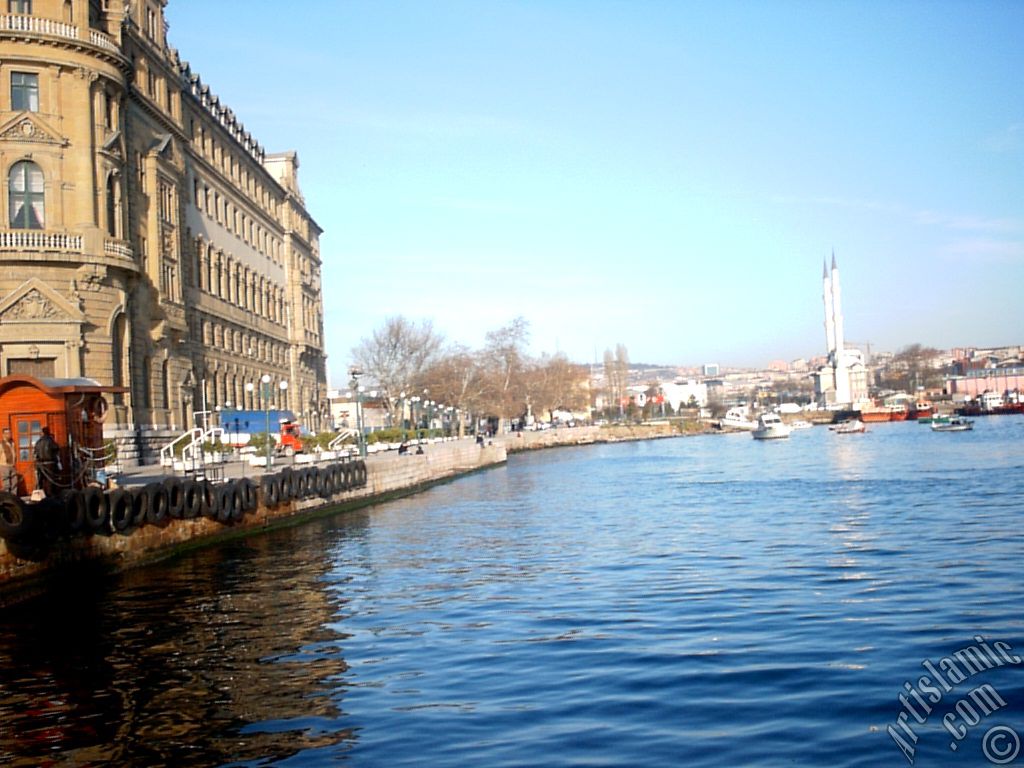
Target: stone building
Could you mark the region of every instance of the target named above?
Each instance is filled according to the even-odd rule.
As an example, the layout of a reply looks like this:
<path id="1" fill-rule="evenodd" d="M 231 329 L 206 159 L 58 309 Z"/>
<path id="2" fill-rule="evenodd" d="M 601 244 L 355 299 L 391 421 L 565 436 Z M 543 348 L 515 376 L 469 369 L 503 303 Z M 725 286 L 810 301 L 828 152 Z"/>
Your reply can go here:
<path id="1" fill-rule="evenodd" d="M 264 394 L 274 407 L 291 409 L 314 430 L 327 415 L 319 229 L 305 208 L 297 177 L 299 163 L 295 153 L 269 154 L 168 44 L 161 0 L 0 0 L 0 159 L 7 218 L 0 230 L 0 374 L 25 373 L 42 377 L 87 377 L 128 390 L 114 398 L 106 422 L 107 435 L 119 437 L 127 451 L 146 451 L 193 424 L 195 413 L 225 407 L 259 408 Z"/>

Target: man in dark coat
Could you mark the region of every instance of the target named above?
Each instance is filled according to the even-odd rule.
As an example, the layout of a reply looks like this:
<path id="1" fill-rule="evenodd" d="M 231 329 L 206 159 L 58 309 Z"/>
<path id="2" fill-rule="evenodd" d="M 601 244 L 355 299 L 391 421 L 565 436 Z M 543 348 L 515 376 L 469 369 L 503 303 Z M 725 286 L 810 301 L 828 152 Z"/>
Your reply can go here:
<path id="1" fill-rule="evenodd" d="M 53 483 L 57 476 L 59 453 L 59 448 L 48 427 L 43 427 L 41 436 L 34 445 L 34 453 L 36 472 L 36 487 L 42 489 L 48 495 L 52 494 Z"/>

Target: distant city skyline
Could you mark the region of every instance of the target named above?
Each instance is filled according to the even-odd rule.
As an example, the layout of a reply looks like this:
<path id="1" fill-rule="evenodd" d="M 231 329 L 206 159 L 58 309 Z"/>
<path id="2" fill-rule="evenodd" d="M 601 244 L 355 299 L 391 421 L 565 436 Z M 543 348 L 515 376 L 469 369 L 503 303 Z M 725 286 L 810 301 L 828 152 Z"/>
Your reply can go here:
<path id="1" fill-rule="evenodd" d="M 821 308 L 821 264 L 834 251 L 842 270 L 846 335 L 851 343 L 892 351 L 916 342 L 939 348 L 1012 345 L 1024 324 L 1024 105 L 1019 98 L 1024 4 L 1018 2 L 796 3 L 581 2 L 433 3 L 308 0 L 289 16 L 267 0 L 236 4 L 169 0 L 170 40 L 269 152 L 297 150 L 306 205 L 321 226 L 327 345 L 332 382 L 343 376 L 351 348 L 391 314 L 429 320 L 451 340 L 479 347 L 485 333 L 521 315 L 530 322 L 533 353 L 562 351 L 578 362 L 600 361 L 604 349 L 625 344 L 632 360 L 654 364 L 752 366 L 825 353 Z"/>

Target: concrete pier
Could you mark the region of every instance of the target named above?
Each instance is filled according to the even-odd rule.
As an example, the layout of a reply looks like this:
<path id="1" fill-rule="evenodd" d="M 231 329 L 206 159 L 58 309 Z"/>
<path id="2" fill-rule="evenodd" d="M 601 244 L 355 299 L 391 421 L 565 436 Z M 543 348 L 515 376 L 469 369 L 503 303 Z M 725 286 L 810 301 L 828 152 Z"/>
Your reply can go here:
<path id="1" fill-rule="evenodd" d="M 509 434 L 487 439 L 482 446 L 472 438 L 425 443 L 422 455 L 414 452 L 400 455 L 394 450 L 371 453 L 366 460 L 366 485 L 332 494 L 269 504 L 260 490 L 254 509 L 235 521 L 226 522 L 202 516 L 191 518 L 170 518 L 158 524 L 132 525 L 122 532 L 112 530 L 56 536 L 45 541 L 45 546 L 28 546 L 0 538 L 0 605 L 11 602 L 43 586 L 50 575 L 87 563 L 113 572 L 147 563 L 214 542 L 264 531 L 418 492 L 437 483 L 503 463 L 509 453 L 553 447 L 669 437 L 675 434 L 667 423 L 646 425 L 562 428 Z M 129 470 L 117 478 L 120 487 L 131 489 L 182 475 L 154 465 Z M 219 465 L 225 481 L 249 478 L 259 487 L 266 469 L 236 460 Z M 329 466 L 330 462 L 310 463 L 286 461 L 271 466 L 270 474 L 277 474 L 288 466 L 294 471 L 313 466 Z"/>
<path id="2" fill-rule="evenodd" d="M 500 441 L 480 446 L 470 439 L 425 444 L 423 454 L 398 455 L 395 451 L 370 455 L 366 461 L 366 481 L 365 486 L 335 493 L 328 498 L 317 497 L 284 501 L 270 507 L 260 492 L 256 508 L 237 521 L 226 523 L 200 516 L 190 519 L 171 518 L 158 525 L 133 526 L 122 532 L 109 531 L 58 537 L 46 543 L 46 547 L 23 546 L 0 539 L 0 605 L 10 602 L 40 586 L 50 574 L 84 563 L 96 564 L 108 570 L 117 571 L 170 556 L 178 552 L 217 541 L 299 523 L 305 520 L 411 493 L 457 476 L 503 463 L 508 453 Z M 175 476 L 150 465 L 120 477 L 121 487 L 134 488 L 153 481 Z M 239 462 L 228 462 L 224 467 L 225 481 L 247 477 L 259 486 L 264 469 Z M 297 471 L 316 464 L 296 464 L 291 467 Z M 271 468 L 272 474 L 281 471 L 284 467 L 280 464 Z"/>

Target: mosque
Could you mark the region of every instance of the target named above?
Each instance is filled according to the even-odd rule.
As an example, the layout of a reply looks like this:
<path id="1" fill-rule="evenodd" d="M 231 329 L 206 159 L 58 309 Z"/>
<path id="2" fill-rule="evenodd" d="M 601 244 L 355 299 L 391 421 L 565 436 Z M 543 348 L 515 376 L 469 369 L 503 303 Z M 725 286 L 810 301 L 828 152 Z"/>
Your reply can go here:
<path id="1" fill-rule="evenodd" d="M 844 348 L 844 330 L 841 299 L 840 274 L 833 251 L 830 271 L 823 262 L 823 292 L 827 349 L 827 362 L 813 374 L 815 383 L 815 395 L 819 406 L 831 408 L 844 408 L 868 399 L 867 370 L 863 353 L 856 348 Z"/>

